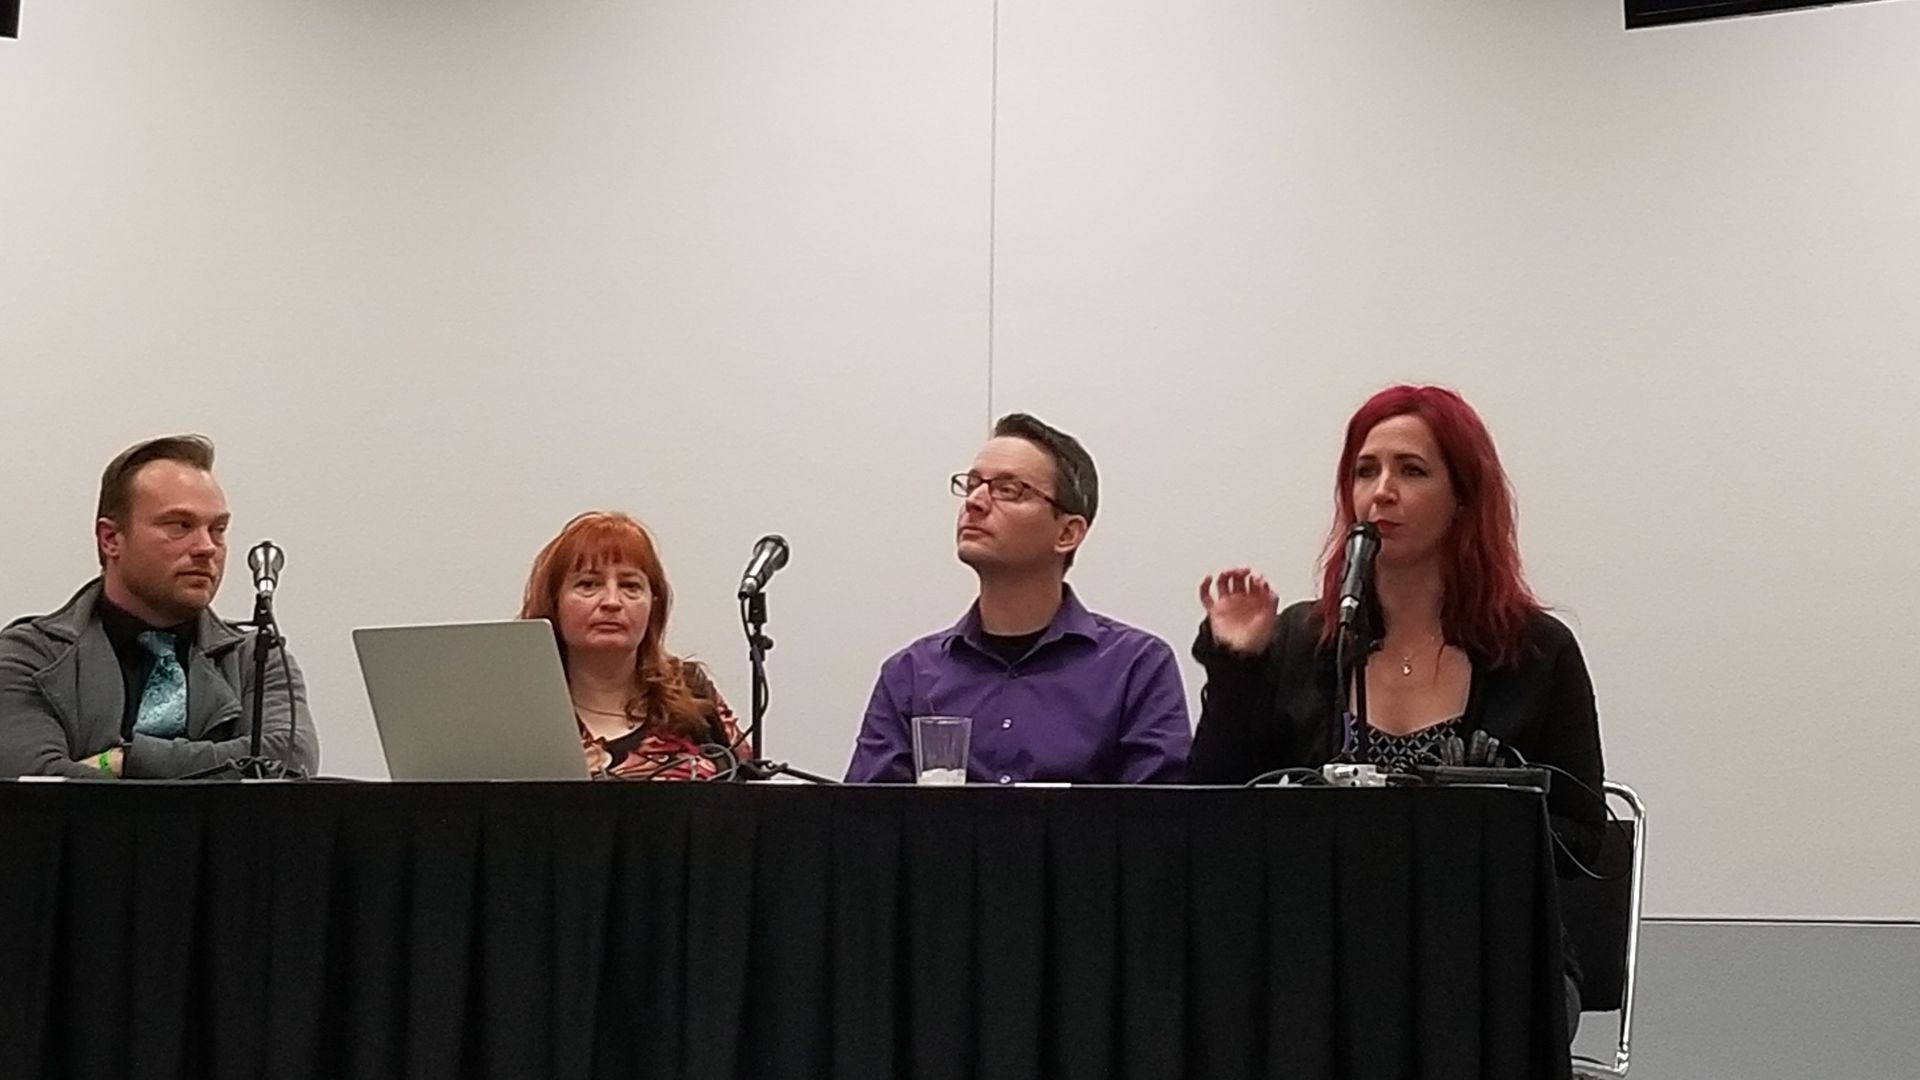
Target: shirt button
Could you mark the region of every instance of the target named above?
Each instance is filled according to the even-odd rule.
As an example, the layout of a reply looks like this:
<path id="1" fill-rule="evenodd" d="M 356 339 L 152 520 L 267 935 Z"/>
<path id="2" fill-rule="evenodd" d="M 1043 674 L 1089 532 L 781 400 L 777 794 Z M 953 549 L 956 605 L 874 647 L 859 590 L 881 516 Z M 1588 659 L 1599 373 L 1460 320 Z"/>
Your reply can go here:
<path id="1" fill-rule="evenodd" d="M 1010 775 L 1003 774 L 998 778 L 998 782 L 1003 785 L 1012 783 L 1012 779 Z"/>
<path id="2" fill-rule="evenodd" d="M 1004 718 L 1001 723 L 1002 730 L 1010 729 L 1013 725 L 1013 720 L 1010 718 Z"/>

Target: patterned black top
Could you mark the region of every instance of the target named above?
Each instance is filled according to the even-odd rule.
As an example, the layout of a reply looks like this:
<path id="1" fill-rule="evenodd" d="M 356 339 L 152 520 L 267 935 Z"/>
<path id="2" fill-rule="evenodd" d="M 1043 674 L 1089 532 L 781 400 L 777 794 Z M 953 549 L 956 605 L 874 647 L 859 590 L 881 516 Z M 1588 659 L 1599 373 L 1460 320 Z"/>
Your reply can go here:
<path id="1" fill-rule="evenodd" d="M 1410 773 L 1417 764 L 1431 764 L 1439 759 L 1439 746 L 1447 737 L 1461 735 L 1462 717 L 1456 717 L 1403 735 L 1386 733 L 1368 726 L 1366 742 L 1366 760 L 1387 772 Z"/>

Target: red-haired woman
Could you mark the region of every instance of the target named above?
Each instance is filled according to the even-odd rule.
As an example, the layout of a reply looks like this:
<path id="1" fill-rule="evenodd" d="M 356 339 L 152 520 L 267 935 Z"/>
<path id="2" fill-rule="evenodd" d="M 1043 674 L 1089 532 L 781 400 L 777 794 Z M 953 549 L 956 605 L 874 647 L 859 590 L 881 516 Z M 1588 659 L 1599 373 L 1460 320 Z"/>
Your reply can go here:
<path id="1" fill-rule="evenodd" d="M 1204 784 L 1241 783 L 1274 770 L 1355 758 L 1400 772 L 1439 753 L 1451 736 L 1469 746 L 1481 731 L 1535 763 L 1563 768 L 1590 791 L 1556 776 L 1547 801 L 1555 832 L 1574 857 L 1591 866 L 1604 835 L 1603 762 L 1592 683 L 1572 631 L 1545 611 L 1522 578 L 1510 486 L 1485 425 L 1463 398 L 1440 387 L 1395 386 L 1370 398 L 1349 421 L 1336 476 L 1336 514 L 1325 553 L 1320 597 L 1281 609 L 1265 576 L 1241 567 L 1202 580 L 1199 596 L 1207 614 L 1193 651 L 1208 675 L 1189 761 L 1189 780 Z M 1336 723 L 1334 638 L 1347 530 L 1356 521 L 1375 522 L 1381 536 L 1368 604 L 1376 642 L 1365 663 L 1367 731 Z"/>
<path id="2" fill-rule="evenodd" d="M 718 748 L 744 752 L 732 713 L 701 666 L 668 654 L 664 638 L 673 596 L 652 538 L 641 524 L 623 513 L 589 512 L 574 518 L 537 556 L 527 582 L 520 617 L 549 619 L 556 634 L 590 772 L 596 778 L 699 780 L 731 770 L 728 755 Z"/>

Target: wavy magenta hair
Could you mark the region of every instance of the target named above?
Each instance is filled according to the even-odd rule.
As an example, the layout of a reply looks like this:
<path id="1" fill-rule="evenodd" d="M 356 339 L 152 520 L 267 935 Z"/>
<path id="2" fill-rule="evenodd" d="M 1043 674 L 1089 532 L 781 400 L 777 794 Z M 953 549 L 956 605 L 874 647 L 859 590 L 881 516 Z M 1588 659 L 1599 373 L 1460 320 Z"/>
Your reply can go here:
<path id="1" fill-rule="evenodd" d="M 1519 553 L 1513 494 L 1490 434 L 1480 417 L 1457 392 L 1440 387 L 1397 385 L 1374 394 L 1349 420 L 1335 480 L 1335 518 L 1322 557 L 1322 587 L 1315 607 L 1322 629 L 1322 644 L 1330 646 L 1335 626 L 1346 533 L 1357 517 L 1351 492 L 1356 460 L 1368 435 L 1382 421 L 1405 415 L 1419 416 L 1432 432 L 1461 508 L 1444 542 L 1442 628 L 1447 641 L 1501 668 L 1520 660 L 1529 621 L 1544 609 L 1524 581 Z"/>

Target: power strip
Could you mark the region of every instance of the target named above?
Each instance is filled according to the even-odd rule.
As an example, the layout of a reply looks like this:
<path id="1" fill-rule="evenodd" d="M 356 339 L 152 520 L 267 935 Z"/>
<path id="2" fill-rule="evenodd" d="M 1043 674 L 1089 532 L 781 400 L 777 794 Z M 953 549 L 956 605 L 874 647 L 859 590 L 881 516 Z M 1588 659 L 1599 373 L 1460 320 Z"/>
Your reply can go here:
<path id="1" fill-rule="evenodd" d="M 1536 789 L 1544 794 L 1550 790 L 1551 777 L 1547 770 L 1535 766 L 1515 767 L 1491 767 L 1424 765 L 1415 765 L 1414 774 L 1428 787 L 1458 786 L 1481 786 L 1496 785 Z"/>

